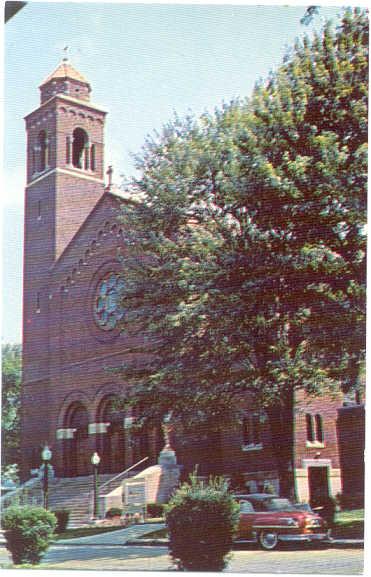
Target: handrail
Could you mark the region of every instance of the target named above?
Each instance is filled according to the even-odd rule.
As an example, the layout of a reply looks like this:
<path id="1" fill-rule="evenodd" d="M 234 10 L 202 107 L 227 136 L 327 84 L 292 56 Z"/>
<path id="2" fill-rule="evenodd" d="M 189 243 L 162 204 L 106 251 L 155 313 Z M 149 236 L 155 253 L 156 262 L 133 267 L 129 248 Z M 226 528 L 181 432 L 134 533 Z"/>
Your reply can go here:
<path id="1" fill-rule="evenodd" d="M 18 496 L 18 494 L 22 495 L 23 490 L 27 489 L 36 485 L 39 480 L 37 477 L 32 477 L 26 481 L 15 489 L 1 496 L 0 501 L 3 508 L 5 507 L 7 502 L 9 501 L 11 503 L 12 500 Z"/>
<path id="2" fill-rule="evenodd" d="M 102 488 L 108 485 L 120 477 L 124 475 L 142 463 L 148 460 L 150 458 L 147 456 L 128 468 L 122 472 L 118 474 L 104 483 L 99 487 L 99 492 L 100 492 Z"/>

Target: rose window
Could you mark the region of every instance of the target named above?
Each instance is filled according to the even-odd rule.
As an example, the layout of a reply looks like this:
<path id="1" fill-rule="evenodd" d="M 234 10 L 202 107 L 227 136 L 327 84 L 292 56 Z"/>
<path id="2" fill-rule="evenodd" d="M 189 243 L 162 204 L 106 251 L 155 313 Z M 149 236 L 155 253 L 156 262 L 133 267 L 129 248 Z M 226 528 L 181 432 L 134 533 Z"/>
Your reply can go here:
<path id="1" fill-rule="evenodd" d="M 108 331 L 117 327 L 119 321 L 123 318 L 124 311 L 121 305 L 121 296 L 124 286 L 124 281 L 118 274 L 110 272 L 106 275 L 103 278 L 99 283 L 96 290 L 94 302 L 94 318 L 97 325 L 102 329 Z"/>

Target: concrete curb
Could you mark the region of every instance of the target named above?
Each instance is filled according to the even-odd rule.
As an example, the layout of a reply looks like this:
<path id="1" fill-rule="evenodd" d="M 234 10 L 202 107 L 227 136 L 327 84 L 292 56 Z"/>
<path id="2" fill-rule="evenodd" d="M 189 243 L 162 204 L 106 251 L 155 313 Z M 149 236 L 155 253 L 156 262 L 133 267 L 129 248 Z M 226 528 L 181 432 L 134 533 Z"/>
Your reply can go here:
<path id="1" fill-rule="evenodd" d="M 103 544 L 98 542 L 94 543 L 95 542 L 83 543 L 73 543 L 73 542 L 72 538 L 70 543 L 64 543 L 56 541 L 51 543 L 50 547 L 62 547 L 66 548 L 66 547 L 70 548 L 72 547 L 81 548 L 85 547 L 86 548 L 91 547 L 114 548 L 121 547 L 127 544 L 123 541 L 122 543 L 115 543 L 111 544 L 105 543 Z"/>
<path id="2" fill-rule="evenodd" d="M 335 540 L 336 539 L 323 542 L 324 545 L 335 548 L 364 548 L 364 540 L 360 539 L 341 539 Z M 127 540 L 123 545 L 130 546 L 168 546 L 169 543 L 169 539 L 147 539 L 135 539 Z M 238 546 L 237 542 L 234 546 Z"/>
<path id="3" fill-rule="evenodd" d="M 131 539 L 133 540 L 128 540 L 123 544 L 126 546 L 136 546 L 140 545 L 145 546 L 168 546 L 169 544 L 169 540 L 167 539 Z"/>
<path id="4" fill-rule="evenodd" d="M 364 548 L 364 540 L 362 539 L 333 539 L 327 542 L 327 544 L 333 546 L 334 548 L 338 547 L 347 548 Z"/>

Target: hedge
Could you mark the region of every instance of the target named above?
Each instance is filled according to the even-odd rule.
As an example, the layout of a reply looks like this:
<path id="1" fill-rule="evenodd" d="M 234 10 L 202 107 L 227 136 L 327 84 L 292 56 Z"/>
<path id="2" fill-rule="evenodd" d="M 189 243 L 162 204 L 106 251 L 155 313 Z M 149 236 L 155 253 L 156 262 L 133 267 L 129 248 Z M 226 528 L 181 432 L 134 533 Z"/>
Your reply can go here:
<path id="1" fill-rule="evenodd" d="M 57 522 L 56 517 L 53 513 L 40 507 L 28 506 L 11 506 L 5 512 L 2 519 L 2 525 L 6 542 L 6 547 L 11 553 L 14 564 L 38 564 L 41 558 L 48 548 Z"/>

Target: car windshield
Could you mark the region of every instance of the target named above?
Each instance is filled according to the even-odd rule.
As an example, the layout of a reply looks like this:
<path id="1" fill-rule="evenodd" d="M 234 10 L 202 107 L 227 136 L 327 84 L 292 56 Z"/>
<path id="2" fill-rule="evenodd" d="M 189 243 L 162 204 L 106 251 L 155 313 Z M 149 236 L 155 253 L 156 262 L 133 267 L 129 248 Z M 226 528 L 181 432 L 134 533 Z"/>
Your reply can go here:
<path id="1" fill-rule="evenodd" d="M 271 498 L 273 499 L 268 499 L 264 501 L 264 506 L 265 510 L 272 511 L 294 511 L 296 510 L 294 506 L 288 499 L 282 498 Z"/>

